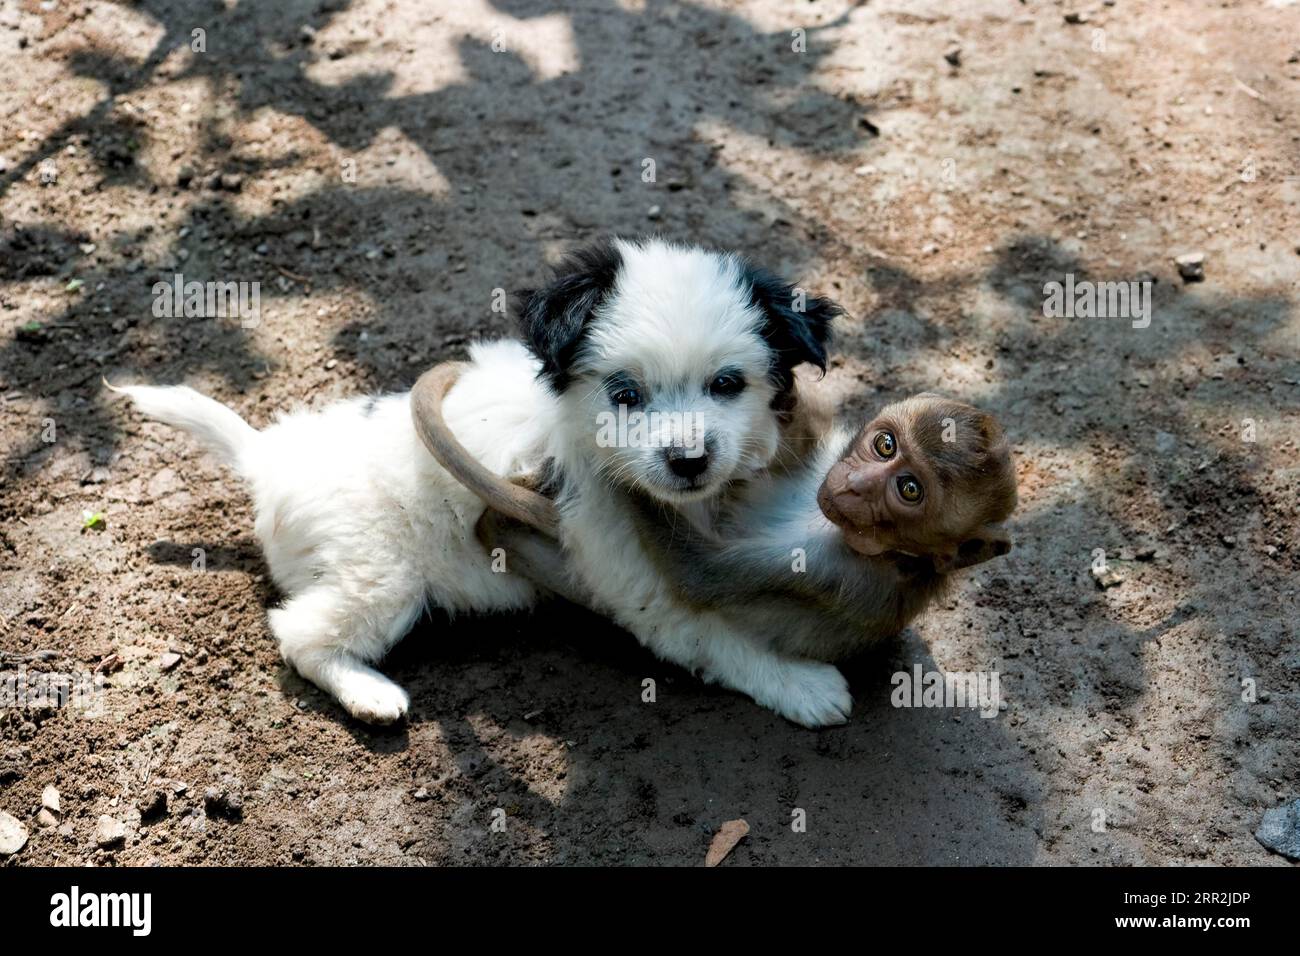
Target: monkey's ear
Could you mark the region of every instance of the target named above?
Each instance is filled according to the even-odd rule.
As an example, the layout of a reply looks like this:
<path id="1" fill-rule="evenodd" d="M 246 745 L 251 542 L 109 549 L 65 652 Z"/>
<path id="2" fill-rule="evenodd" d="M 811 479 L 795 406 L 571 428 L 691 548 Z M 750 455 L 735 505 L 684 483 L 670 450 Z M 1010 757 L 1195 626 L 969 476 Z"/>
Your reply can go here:
<path id="1" fill-rule="evenodd" d="M 970 538 L 960 543 L 955 550 L 947 554 L 934 555 L 934 564 L 937 572 L 946 573 L 976 565 L 1009 553 L 1012 547 L 1012 541 L 1005 529 L 992 525 L 986 525 L 980 529 Z"/>
<path id="2" fill-rule="evenodd" d="M 614 241 L 605 241 L 572 254 L 557 268 L 551 283 L 542 289 L 519 292 L 517 296 L 523 303 L 520 322 L 522 334 L 530 350 L 542 362 L 542 372 L 556 390 L 562 392 L 568 384 L 570 367 L 595 309 L 612 289 L 622 264 L 622 253 Z"/>

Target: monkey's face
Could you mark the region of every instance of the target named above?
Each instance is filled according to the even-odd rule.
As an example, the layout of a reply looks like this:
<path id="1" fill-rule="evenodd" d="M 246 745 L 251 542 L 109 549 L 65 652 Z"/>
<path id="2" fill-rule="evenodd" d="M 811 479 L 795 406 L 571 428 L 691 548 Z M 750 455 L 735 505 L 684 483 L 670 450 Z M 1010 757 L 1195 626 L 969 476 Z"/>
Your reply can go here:
<path id="1" fill-rule="evenodd" d="M 842 529 L 848 546 L 869 557 L 892 551 L 933 557 L 936 570 L 944 572 L 1007 552 L 1010 538 L 995 525 L 1009 517 L 1016 503 L 1016 479 L 1008 444 L 998 423 L 990 416 L 968 405 L 928 393 L 888 406 L 857 435 L 842 459 L 832 467 L 819 489 L 818 503 L 826 517 Z"/>
<path id="2" fill-rule="evenodd" d="M 950 545 L 952 534 L 938 519 L 945 514 L 945 491 L 913 429 L 899 417 L 884 415 L 867 424 L 852 443 L 847 454 L 832 467 L 819 489 L 818 504 L 824 514 L 844 531 L 847 544 L 859 553 L 872 556 L 892 551 L 929 555 Z"/>

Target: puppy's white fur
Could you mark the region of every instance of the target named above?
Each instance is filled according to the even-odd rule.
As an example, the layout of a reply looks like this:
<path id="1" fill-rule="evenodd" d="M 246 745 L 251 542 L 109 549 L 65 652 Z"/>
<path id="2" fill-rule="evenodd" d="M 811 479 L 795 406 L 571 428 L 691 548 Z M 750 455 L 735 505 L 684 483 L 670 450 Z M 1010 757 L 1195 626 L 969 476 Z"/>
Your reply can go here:
<path id="1" fill-rule="evenodd" d="M 852 707 L 845 678 L 830 664 L 784 656 L 755 635 L 743 633 L 722 616 L 685 606 L 660 576 L 635 534 L 628 495 L 650 495 L 707 524 L 727 487 L 768 467 L 779 445 L 774 366 L 790 364 L 786 325 L 803 322 L 788 309 L 792 290 L 733 257 L 654 241 L 609 246 L 601 283 L 581 274 L 533 296 L 526 322 L 535 359 L 519 343 L 503 342 L 471 348 L 471 367 L 445 398 L 448 425 L 479 460 L 503 477 L 526 473 L 552 457 L 560 475 L 561 534 L 572 576 L 594 603 L 658 654 L 809 727 L 842 722 Z M 145 414 L 194 433 L 249 482 L 255 506 L 256 533 L 286 603 L 269 614 L 284 659 L 362 720 L 383 724 L 400 718 L 409 707 L 406 692 L 372 667 L 431 604 L 454 611 L 523 609 L 535 602 L 536 588 L 516 574 L 498 573 L 473 532 L 484 506 L 430 457 L 411 425 L 408 393 L 342 402 L 318 412 L 296 412 L 257 432 L 230 409 L 187 388 L 123 387 Z M 643 400 L 640 410 L 676 413 L 641 445 L 608 447 L 598 440 L 600 414 L 611 412 L 610 382 L 634 379 Z M 699 439 L 707 454 L 706 468 L 689 478 L 673 472 L 666 448 Z M 721 373 L 742 377 L 746 386 L 737 394 L 714 395 L 709 385 Z M 682 435 L 685 420 L 701 422 L 704 435 Z M 826 322 L 836 307 L 819 301 Z"/>
<path id="2" fill-rule="evenodd" d="M 560 496 L 562 542 L 570 559 L 570 572 L 592 593 L 595 606 L 626 628 L 657 655 L 698 673 L 702 678 L 742 692 L 797 723 L 812 727 L 845 721 L 853 705 L 845 678 L 830 664 L 779 655 L 756 635 L 741 632 L 723 616 L 684 605 L 664 582 L 637 537 L 626 497 L 630 490 L 677 504 L 701 524 L 711 520 L 711 506 L 732 482 L 750 477 L 770 464 L 779 446 L 779 423 L 770 406 L 776 391 L 767 376 L 773 352 L 761 332 L 765 318 L 751 299 L 738 259 L 660 243 L 617 243 L 623 264 L 613 289 L 591 319 L 586 343 L 567 370 L 572 378 L 558 398 L 557 432 L 550 447 L 565 481 Z M 697 414 L 707 428 L 709 467 L 699 488 L 681 490 L 663 470 L 662 440 L 631 448 L 602 448 L 597 445 L 597 416 L 611 407 L 602 382 L 627 372 L 646 392 L 644 410 Z M 722 369 L 740 369 L 747 384 L 744 391 L 723 401 L 710 398 L 704 387 Z"/>
<path id="3" fill-rule="evenodd" d="M 121 387 L 145 414 L 195 434 L 248 482 L 255 508 L 255 529 L 273 579 L 288 600 L 270 613 L 270 624 L 286 661 L 362 720 L 381 724 L 400 718 L 408 708 L 407 693 L 372 667 L 431 604 L 452 611 L 522 609 L 535 602 L 535 588 L 518 575 L 496 572 L 473 531 L 484 504 L 455 480 L 426 451 L 412 426 L 408 393 L 343 401 L 320 411 L 295 411 L 259 432 L 228 408 L 186 387 Z M 551 430 L 554 404 L 536 379 L 538 365 L 519 342 L 504 341 L 471 348 L 471 366 L 448 394 L 443 408 L 449 425 L 478 459 L 499 475 L 509 476 L 535 468 Z"/>

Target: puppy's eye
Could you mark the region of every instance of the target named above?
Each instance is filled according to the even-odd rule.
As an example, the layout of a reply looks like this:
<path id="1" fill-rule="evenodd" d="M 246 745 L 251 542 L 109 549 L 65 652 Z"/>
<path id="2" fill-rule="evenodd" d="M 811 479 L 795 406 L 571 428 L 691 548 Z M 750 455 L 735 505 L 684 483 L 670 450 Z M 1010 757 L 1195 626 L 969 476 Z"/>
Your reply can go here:
<path id="1" fill-rule="evenodd" d="M 913 476 L 907 475 L 902 475 L 897 480 L 897 486 L 899 493 L 904 500 L 910 503 L 917 503 L 923 498 L 923 490 L 921 485 Z"/>
<path id="2" fill-rule="evenodd" d="M 876 452 L 883 458 L 887 459 L 892 457 L 896 451 L 896 440 L 893 434 L 887 431 L 883 431 L 878 433 L 873 441 L 873 445 Z"/>
<path id="3" fill-rule="evenodd" d="M 723 373 L 718 375 L 709 384 L 709 393 L 715 396 L 730 396 L 740 393 L 745 388 L 746 383 L 743 377 L 737 374 L 729 373 Z"/>
<path id="4" fill-rule="evenodd" d="M 640 404 L 642 399 L 640 391 L 636 388 L 632 387 L 624 387 L 617 390 L 611 397 L 613 402 L 618 405 L 634 407 Z"/>

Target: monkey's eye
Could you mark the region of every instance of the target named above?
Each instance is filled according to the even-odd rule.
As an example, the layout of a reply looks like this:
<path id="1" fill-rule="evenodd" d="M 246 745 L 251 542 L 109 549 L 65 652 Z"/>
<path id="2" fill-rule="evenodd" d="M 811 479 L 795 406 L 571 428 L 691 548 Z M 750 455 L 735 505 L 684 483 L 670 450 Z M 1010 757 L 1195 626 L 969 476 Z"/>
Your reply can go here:
<path id="1" fill-rule="evenodd" d="M 873 441 L 873 446 L 876 452 L 883 458 L 887 459 L 892 457 L 896 451 L 896 440 L 893 434 L 887 431 L 882 431 L 876 435 Z"/>
<path id="2" fill-rule="evenodd" d="M 923 498 L 923 490 L 921 485 L 913 476 L 907 475 L 902 475 L 897 480 L 897 486 L 899 493 L 906 502 L 913 503 L 917 503 Z"/>
<path id="3" fill-rule="evenodd" d="M 745 379 L 739 373 L 719 373 L 710 383 L 709 388 L 710 394 L 722 397 L 734 395 L 742 391 L 746 385 Z"/>
<path id="4" fill-rule="evenodd" d="M 641 393 L 636 387 L 624 387 L 615 391 L 611 397 L 613 402 L 618 405 L 634 407 L 641 403 Z"/>

